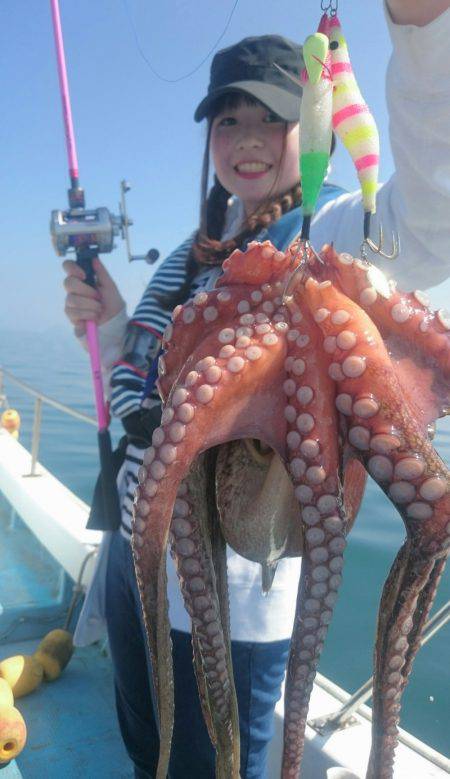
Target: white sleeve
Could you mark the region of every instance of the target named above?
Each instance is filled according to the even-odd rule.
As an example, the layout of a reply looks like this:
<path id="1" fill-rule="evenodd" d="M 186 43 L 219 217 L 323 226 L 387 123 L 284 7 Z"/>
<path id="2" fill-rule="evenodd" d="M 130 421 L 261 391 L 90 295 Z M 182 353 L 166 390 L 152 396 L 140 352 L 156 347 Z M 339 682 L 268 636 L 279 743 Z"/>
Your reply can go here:
<path id="1" fill-rule="evenodd" d="M 382 223 L 387 249 L 392 231 L 399 233 L 401 244 L 400 256 L 394 261 L 385 260 L 369 251 L 368 259 L 380 267 L 405 290 L 435 286 L 450 276 L 450 11 L 449 9 L 425 27 L 394 24 L 386 10 L 387 23 L 394 46 L 386 77 L 387 100 L 390 119 L 390 138 L 396 170 L 390 180 L 379 189 L 377 200 L 377 216 L 373 218 L 372 237 L 376 240 L 378 233 L 378 223 Z M 342 196 L 322 209 L 317 216 L 318 243 L 332 240 L 337 250 L 358 253 L 362 237 L 362 206 L 359 192 Z"/>

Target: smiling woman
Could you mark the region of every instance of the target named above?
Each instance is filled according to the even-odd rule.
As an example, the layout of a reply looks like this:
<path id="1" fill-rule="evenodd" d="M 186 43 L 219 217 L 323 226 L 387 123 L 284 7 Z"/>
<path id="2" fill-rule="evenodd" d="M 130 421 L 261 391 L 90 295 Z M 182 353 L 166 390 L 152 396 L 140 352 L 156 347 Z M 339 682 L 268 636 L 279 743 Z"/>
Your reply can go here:
<path id="1" fill-rule="evenodd" d="M 122 525 L 112 538 L 106 573 L 106 618 L 116 677 L 116 696 L 122 735 L 139 778 L 155 776 L 159 753 L 159 776 L 166 775 L 171 727 L 171 707 L 160 706 L 160 733 L 148 683 L 142 615 L 130 547 L 132 503 L 145 447 L 151 442 L 161 402 L 153 384 L 143 393 L 147 369 L 157 352 L 174 306 L 195 295 L 198 301 L 215 282 L 222 262 L 235 249 L 270 228 L 272 241 L 284 250 L 298 232 L 300 193 L 298 159 L 298 122 L 301 90 L 273 67 L 274 60 L 294 74 L 302 67 L 301 47 L 280 36 L 251 37 L 215 55 L 209 94 L 197 109 L 196 118 L 208 120 L 203 179 L 202 217 L 199 231 L 168 257 L 155 274 L 127 329 L 124 310 L 100 328 L 109 348 L 105 363 L 113 364 L 111 410 L 122 419 L 129 441 L 119 483 L 122 499 Z M 275 703 L 280 694 L 295 603 L 286 593 L 297 586 L 300 564 L 298 559 L 284 560 L 278 568 L 276 585 L 266 598 L 261 591 L 261 566 L 245 559 L 229 548 L 228 555 L 230 600 L 232 604 L 232 651 L 239 706 L 239 725 L 241 737 L 241 776 L 250 779 L 263 777 Z M 174 779 L 214 775 L 215 758 L 196 693 L 189 623 L 180 597 L 176 571 L 169 567 L 172 637 L 177 701 L 174 713 L 174 735 L 169 770 Z M 67 262 L 68 313 L 78 332 L 83 328 L 89 293 L 77 267 Z M 189 404 L 181 403 L 171 442 L 162 447 L 169 461 L 176 451 L 176 436 L 183 436 L 191 411 Z M 98 263 L 100 305 L 103 310 L 112 289 L 105 269 Z M 138 330 L 147 345 L 147 366 L 134 359 L 131 344 Z M 216 176 L 211 192 L 207 193 L 210 152 L 213 159 Z M 342 191 L 328 185 L 322 195 L 322 204 Z M 88 618 L 77 629 L 77 641 L 84 644 Z M 84 612 L 87 618 L 97 589 L 94 585 Z M 218 371 L 203 365 L 212 381 Z M 210 309 L 205 315 L 213 320 L 217 312 Z M 120 337 L 125 336 L 125 346 L 120 350 Z M 109 336 L 116 334 L 115 350 Z M 159 684 L 161 695 L 168 685 Z"/>

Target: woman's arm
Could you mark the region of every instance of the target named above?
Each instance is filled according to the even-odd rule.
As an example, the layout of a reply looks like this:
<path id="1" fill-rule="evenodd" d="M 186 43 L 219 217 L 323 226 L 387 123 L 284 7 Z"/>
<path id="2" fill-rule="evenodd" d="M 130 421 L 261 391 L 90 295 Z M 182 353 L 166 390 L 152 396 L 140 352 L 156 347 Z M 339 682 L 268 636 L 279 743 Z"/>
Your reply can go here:
<path id="1" fill-rule="evenodd" d="M 66 290 L 65 312 L 67 317 L 74 327 L 74 333 L 83 347 L 87 350 L 86 327 L 86 321 L 93 320 L 98 324 L 98 335 L 105 391 L 108 395 L 109 379 L 113 365 L 122 353 L 127 322 L 128 320 L 125 303 L 113 279 L 99 259 L 95 257 L 93 265 L 96 275 L 97 285 L 95 289 L 85 282 L 85 273 L 77 263 L 71 260 L 66 260 L 63 264 L 63 268 L 66 274 L 64 281 L 64 286 Z"/>
<path id="2" fill-rule="evenodd" d="M 410 0 L 385 0 L 393 22 L 397 24 L 405 25 L 409 24 L 421 27 L 426 25 L 434 20 L 441 14 L 450 7 L 450 0 Z"/>

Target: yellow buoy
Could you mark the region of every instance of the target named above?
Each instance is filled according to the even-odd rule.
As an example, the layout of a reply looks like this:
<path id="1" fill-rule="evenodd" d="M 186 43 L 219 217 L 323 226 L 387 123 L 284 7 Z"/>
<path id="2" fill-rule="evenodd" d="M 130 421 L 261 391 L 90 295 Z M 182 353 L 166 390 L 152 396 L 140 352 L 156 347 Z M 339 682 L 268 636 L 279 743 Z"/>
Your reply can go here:
<path id="1" fill-rule="evenodd" d="M 0 426 L 7 430 L 14 438 L 18 439 L 20 426 L 21 422 L 19 413 L 14 409 L 10 408 L 5 410 L 2 414 L 0 418 Z"/>
<path id="2" fill-rule="evenodd" d="M 4 679 L 0 677 L 0 706 L 14 706 L 14 698 L 11 687 L 8 682 Z"/>
<path id="3" fill-rule="evenodd" d="M 0 662 L 0 677 L 9 683 L 15 699 L 27 695 L 38 687 L 42 681 L 43 677 L 43 668 L 36 658 L 26 655 L 18 655 L 6 659 Z"/>
<path id="4" fill-rule="evenodd" d="M 0 705 L 0 765 L 7 763 L 15 758 L 22 750 L 26 742 L 27 732 L 25 723 L 21 714 L 13 705 Z"/>
<path id="5" fill-rule="evenodd" d="M 42 666 L 44 670 L 44 677 L 46 681 L 52 681 L 58 678 L 72 657 L 73 651 L 73 643 L 72 634 L 65 630 L 60 629 L 56 629 L 49 632 L 40 643 L 36 651 L 33 656 Z"/>

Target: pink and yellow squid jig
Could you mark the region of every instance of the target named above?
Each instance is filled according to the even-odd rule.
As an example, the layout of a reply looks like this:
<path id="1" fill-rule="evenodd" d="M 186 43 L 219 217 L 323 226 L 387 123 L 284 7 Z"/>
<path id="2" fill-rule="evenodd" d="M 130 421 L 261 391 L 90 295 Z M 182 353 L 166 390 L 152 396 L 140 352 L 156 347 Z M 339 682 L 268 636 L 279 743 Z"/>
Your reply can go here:
<path id="1" fill-rule="evenodd" d="M 364 252 L 365 245 L 369 246 L 373 251 L 388 258 L 394 258 L 398 253 L 398 240 L 393 236 L 393 249 L 391 255 L 382 251 L 382 231 L 380 227 L 380 236 L 378 246 L 370 239 L 370 220 L 376 209 L 376 197 L 378 186 L 379 156 L 379 135 L 375 121 L 361 93 L 355 78 L 349 56 L 347 44 L 337 14 L 329 17 L 325 14 L 321 22 L 328 35 L 333 88 L 332 111 L 332 123 L 333 129 L 349 152 L 355 166 L 361 188 L 364 213 L 363 240 L 362 251 Z"/>

